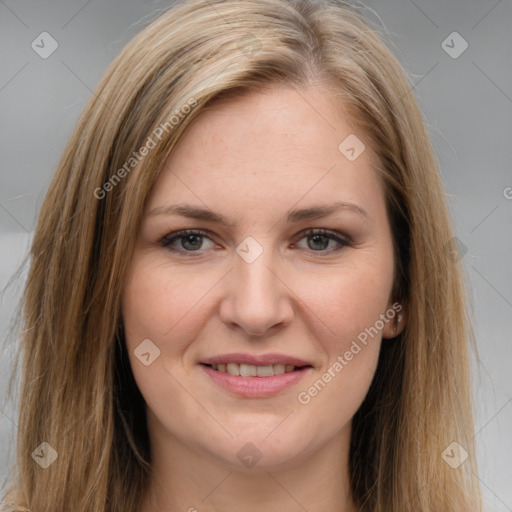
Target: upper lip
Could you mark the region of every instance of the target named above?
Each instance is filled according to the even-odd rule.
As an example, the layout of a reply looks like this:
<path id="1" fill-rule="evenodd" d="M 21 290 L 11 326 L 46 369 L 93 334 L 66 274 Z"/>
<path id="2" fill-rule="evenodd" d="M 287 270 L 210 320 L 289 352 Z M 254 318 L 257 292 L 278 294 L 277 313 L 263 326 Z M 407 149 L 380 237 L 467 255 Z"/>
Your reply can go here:
<path id="1" fill-rule="evenodd" d="M 285 364 L 293 365 L 298 367 L 305 366 L 312 366 L 310 363 L 299 358 L 283 354 L 274 353 L 255 355 L 244 353 L 232 353 L 228 354 L 218 355 L 199 361 L 203 364 L 235 363 L 240 364 L 246 364 L 260 366 L 266 365 Z"/>

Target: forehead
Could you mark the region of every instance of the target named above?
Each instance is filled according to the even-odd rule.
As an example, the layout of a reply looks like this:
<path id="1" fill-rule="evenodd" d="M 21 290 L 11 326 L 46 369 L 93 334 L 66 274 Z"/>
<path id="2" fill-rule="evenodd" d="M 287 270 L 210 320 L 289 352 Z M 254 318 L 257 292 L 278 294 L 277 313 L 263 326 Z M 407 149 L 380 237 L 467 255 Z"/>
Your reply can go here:
<path id="1" fill-rule="evenodd" d="M 373 167 L 377 160 L 365 136 L 345 113 L 342 104 L 337 103 L 322 89 L 296 89 L 289 87 L 278 87 L 268 91 L 251 93 L 217 102 L 200 113 L 183 134 L 170 155 L 152 193 L 150 208 L 161 202 L 185 197 L 211 206 L 228 207 L 232 205 L 247 208 L 272 208 L 278 203 L 290 207 L 298 201 L 362 201 L 372 196 L 383 196 L 383 190 L 378 176 Z M 353 160 L 347 158 L 347 146 L 353 146 L 359 155 Z"/>

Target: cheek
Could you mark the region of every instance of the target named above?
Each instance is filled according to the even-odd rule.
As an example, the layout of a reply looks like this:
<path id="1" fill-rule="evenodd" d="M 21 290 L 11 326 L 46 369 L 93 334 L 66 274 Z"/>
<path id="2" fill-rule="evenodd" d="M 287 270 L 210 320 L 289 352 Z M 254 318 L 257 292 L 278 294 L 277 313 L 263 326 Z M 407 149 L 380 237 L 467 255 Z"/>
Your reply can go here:
<path id="1" fill-rule="evenodd" d="M 197 321 L 201 297 L 211 288 L 205 279 L 190 279 L 190 275 L 153 261 L 141 259 L 133 265 L 127 280 L 123 296 L 123 320 L 127 336 L 127 343 L 131 346 L 147 338 L 151 339 L 156 344 L 161 347 L 166 345 L 165 340 L 170 339 L 176 340 L 172 347 L 165 346 L 166 351 L 170 348 L 179 349 L 179 340 L 185 340 L 201 325 Z M 195 322 L 188 321 L 194 316 Z"/>
<path id="2" fill-rule="evenodd" d="M 196 279 L 197 283 L 190 282 L 190 277 L 150 257 L 139 257 L 135 256 L 127 278 L 122 300 L 122 314 L 125 333 L 125 341 L 133 374 L 138 387 L 151 410 L 161 411 L 171 405 L 175 408 L 186 408 L 186 396 L 179 392 L 180 388 L 173 376 L 179 376 L 178 371 L 191 340 L 197 338 L 202 323 L 198 322 L 199 300 L 206 292 L 203 288 L 202 279 Z M 159 349 L 159 353 L 150 345 L 143 345 L 149 348 L 151 363 L 146 366 L 136 355 L 147 351 L 137 350 L 143 341 L 149 339 Z"/>
<path id="3" fill-rule="evenodd" d="M 323 322 L 315 322 L 318 327 L 324 322 L 329 328 L 317 328 L 316 333 L 322 331 L 321 342 L 321 350 L 326 354 L 323 367 L 314 377 L 301 386 L 297 399 L 300 408 L 315 428 L 329 430 L 330 435 L 335 435 L 341 426 L 348 424 L 361 405 L 371 384 L 377 367 L 381 343 L 382 327 L 380 316 L 385 313 L 388 302 L 391 279 L 384 278 L 376 279 L 376 275 L 371 275 L 367 272 L 341 273 L 334 279 L 329 279 L 329 287 L 321 294 L 310 298 L 315 305 L 315 311 Z"/>
<path id="4" fill-rule="evenodd" d="M 326 354 L 319 383 L 317 375 L 314 381 L 308 382 L 301 388 L 307 395 L 301 403 L 314 402 L 320 414 L 322 404 L 331 403 L 336 411 L 346 419 L 355 413 L 367 392 L 372 380 L 377 366 L 384 324 L 392 320 L 391 312 L 387 312 L 392 284 L 393 264 L 392 253 L 386 258 L 376 259 L 360 253 L 357 260 L 328 273 L 316 276 L 313 287 L 310 278 L 303 277 L 296 283 L 301 297 L 314 314 L 309 316 L 312 323 L 311 329 L 315 334 L 315 338 L 320 341 L 320 350 Z"/>
<path id="5" fill-rule="evenodd" d="M 393 265 L 392 256 L 378 261 L 368 255 L 356 255 L 350 262 L 335 269 L 330 269 L 314 276 L 303 274 L 295 280 L 295 292 L 314 314 L 309 316 L 316 326 L 312 328 L 318 333 L 318 339 L 322 339 L 333 349 L 339 350 L 348 349 L 351 340 L 375 324 L 380 315 L 384 313 L 389 302 L 392 283 Z M 379 321 L 378 328 L 382 331 L 382 325 Z M 320 330 L 324 331 L 325 336 L 320 336 Z"/>

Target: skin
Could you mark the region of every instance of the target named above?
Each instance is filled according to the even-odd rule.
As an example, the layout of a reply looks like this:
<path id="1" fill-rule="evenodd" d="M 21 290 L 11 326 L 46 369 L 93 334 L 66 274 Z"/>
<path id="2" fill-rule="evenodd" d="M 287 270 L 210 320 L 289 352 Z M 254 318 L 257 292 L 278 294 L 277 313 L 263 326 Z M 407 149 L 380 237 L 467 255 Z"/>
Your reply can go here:
<path id="1" fill-rule="evenodd" d="M 353 340 L 392 307 L 393 261 L 392 236 L 386 211 L 383 185 L 372 167 L 377 159 L 369 147 L 352 163 L 337 148 L 351 132 L 364 142 L 365 137 L 319 87 L 300 90 L 277 86 L 271 90 L 224 101 L 199 115 L 177 143 L 150 195 L 123 294 L 123 313 L 127 346 L 135 380 L 146 401 L 154 478 L 143 501 L 142 511 L 278 511 L 341 512 L 356 510 L 348 490 L 348 458 L 352 419 L 368 390 L 376 368 L 382 338 L 392 338 L 404 328 L 393 329 L 393 321 L 389 321 L 307 405 L 298 402 L 298 393 L 309 389 L 350 347 Z M 232 352 L 264 353 L 277 352 L 306 359 L 314 368 L 298 383 L 275 396 L 264 398 L 242 398 L 217 387 L 198 362 L 206 358 Z M 164 213 L 149 215 L 155 209 L 180 202 L 210 209 L 233 220 L 233 227 Z M 288 210 L 338 202 L 351 202 L 366 210 L 368 218 L 345 208 L 322 218 L 285 223 Z M 148 367 L 140 363 L 133 350 L 146 338 L 160 349 L 160 355 Z M 264 250 L 256 260 L 248 264 L 235 250 L 248 235 L 254 238 Z M 160 243 L 162 238 L 183 229 L 208 230 L 206 236 L 173 241 L 174 252 Z M 256 446 L 262 457 L 249 469 L 236 455 L 248 441 Z M 346 247 L 328 238 L 301 234 L 308 228 L 330 230 L 350 239 Z"/>

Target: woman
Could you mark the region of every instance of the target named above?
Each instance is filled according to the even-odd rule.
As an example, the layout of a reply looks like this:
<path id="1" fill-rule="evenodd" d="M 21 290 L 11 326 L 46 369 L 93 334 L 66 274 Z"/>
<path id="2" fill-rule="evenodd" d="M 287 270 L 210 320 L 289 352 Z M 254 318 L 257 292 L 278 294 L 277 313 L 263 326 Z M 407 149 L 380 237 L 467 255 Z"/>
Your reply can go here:
<path id="1" fill-rule="evenodd" d="M 137 36 L 111 65 L 80 118 L 43 204 L 31 252 L 32 260 L 24 298 L 23 367 L 16 466 L 5 510 L 80 511 L 220 510 L 392 511 L 481 511 L 474 456 L 467 345 L 472 339 L 458 259 L 450 258 L 453 236 L 435 157 L 421 115 L 403 71 L 378 34 L 354 9 L 337 2 L 286 0 L 190 0 L 172 7 Z"/>

